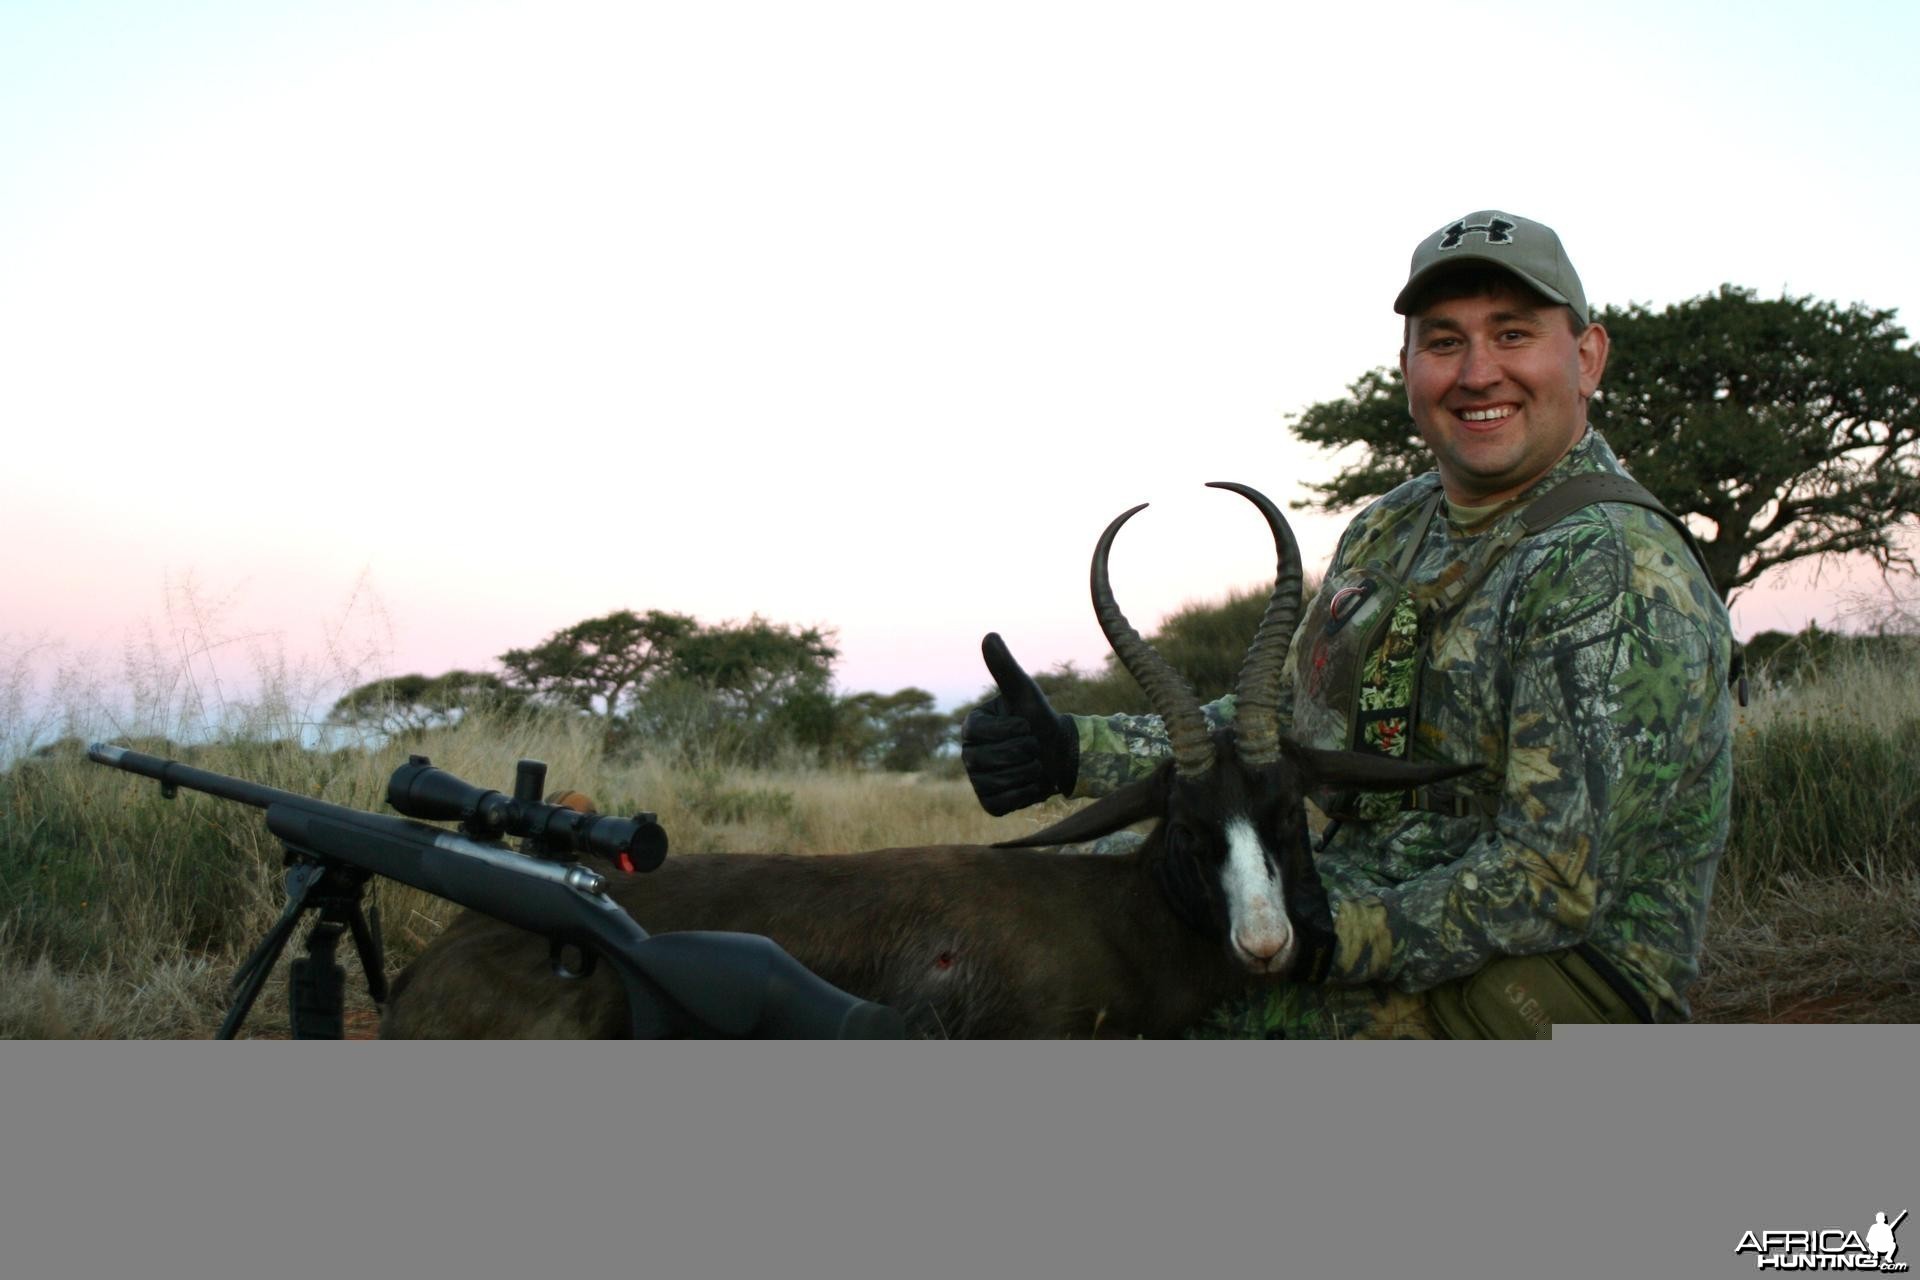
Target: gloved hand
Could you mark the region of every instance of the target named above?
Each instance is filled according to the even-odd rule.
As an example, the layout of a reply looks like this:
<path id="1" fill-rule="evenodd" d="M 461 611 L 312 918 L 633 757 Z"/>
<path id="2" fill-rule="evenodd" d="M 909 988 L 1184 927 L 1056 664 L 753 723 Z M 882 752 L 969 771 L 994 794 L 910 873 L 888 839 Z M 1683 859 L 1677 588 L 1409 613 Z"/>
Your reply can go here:
<path id="1" fill-rule="evenodd" d="M 1036 682 L 1017 664 L 997 632 L 984 637 L 981 652 L 1000 692 L 969 714 L 961 729 L 962 762 L 983 809 L 997 817 L 1054 795 L 1071 793 L 1078 772 L 1078 734 L 1069 717 L 1054 712 Z"/>

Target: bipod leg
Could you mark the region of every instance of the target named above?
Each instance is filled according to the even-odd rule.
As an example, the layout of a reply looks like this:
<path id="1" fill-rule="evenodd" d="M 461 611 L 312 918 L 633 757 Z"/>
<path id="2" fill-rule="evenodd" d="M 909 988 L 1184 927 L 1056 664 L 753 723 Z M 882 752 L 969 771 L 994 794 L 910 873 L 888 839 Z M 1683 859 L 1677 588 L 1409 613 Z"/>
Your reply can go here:
<path id="1" fill-rule="evenodd" d="M 335 962 L 336 946 L 348 925 L 324 916 L 308 932 L 305 956 L 294 959 L 290 966 L 289 983 L 290 1031 L 294 1040 L 344 1039 L 344 969 Z"/>
<path id="2" fill-rule="evenodd" d="M 288 903 L 282 914 L 236 972 L 229 986 L 236 996 L 215 1038 L 223 1040 L 231 1040 L 245 1019 L 292 933 L 302 912 L 308 908 L 308 897 L 320 880 L 325 868 L 317 864 L 297 863 L 287 870 Z"/>
<path id="3" fill-rule="evenodd" d="M 367 873 L 356 868 L 328 865 L 309 899 L 321 915 L 307 935 L 306 955 L 291 962 L 289 976 L 290 1029 L 293 1040 L 344 1039 L 344 969 L 335 959 L 341 936 L 351 930 L 363 968 L 368 965 L 372 936 L 360 904 Z M 370 990 L 376 973 L 384 977 L 377 958 L 368 973 Z"/>
<path id="4" fill-rule="evenodd" d="M 356 900 L 348 921 L 351 928 L 357 954 L 366 977 L 370 997 L 378 1005 L 384 1006 L 389 993 L 384 971 L 384 950 L 377 899 L 375 903 L 363 911 Z"/>

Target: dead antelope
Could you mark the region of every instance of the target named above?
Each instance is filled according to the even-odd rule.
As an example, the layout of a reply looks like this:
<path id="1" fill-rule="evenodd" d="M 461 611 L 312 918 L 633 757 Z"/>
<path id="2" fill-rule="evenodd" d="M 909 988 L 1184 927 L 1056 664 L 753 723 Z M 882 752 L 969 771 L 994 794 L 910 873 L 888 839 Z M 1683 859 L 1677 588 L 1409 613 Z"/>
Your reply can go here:
<path id="1" fill-rule="evenodd" d="M 1113 538 L 1137 506 L 1107 526 L 1092 557 L 1091 586 L 1096 618 L 1122 666 L 1138 681 L 1169 729 L 1173 756 L 1156 771 L 1027 838 L 992 846 L 930 846 L 841 855 L 717 854 L 673 857 L 645 876 L 612 875 L 614 897 L 649 931 L 724 930 L 765 934 L 826 980 L 855 995 L 896 1007 L 919 1034 L 953 1037 L 1165 1036 L 1178 1034 L 1241 984 L 1284 976 L 1298 952 L 1286 899 L 1289 885 L 1316 884 L 1303 798 L 1315 786 L 1401 791 L 1457 775 L 1472 766 L 1412 765 L 1366 754 L 1303 749 L 1282 737 L 1277 708 L 1282 668 L 1300 615 L 1302 579 L 1297 544 L 1279 509 L 1250 487 L 1221 483 L 1255 503 L 1272 529 L 1280 564 L 1275 589 L 1237 679 L 1236 724 L 1210 733 L 1191 687 L 1128 623 L 1113 600 L 1106 567 Z M 605 965 L 582 980 L 556 976 L 545 940 L 469 911 L 458 918 L 395 982 L 381 1033 L 389 1038 L 618 1037 L 627 1031 L 626 1001 Z M 1079 844 L 1150 818 L 1160 820 L 1134 852 L 1118 856 L 1040 847 Z"/>

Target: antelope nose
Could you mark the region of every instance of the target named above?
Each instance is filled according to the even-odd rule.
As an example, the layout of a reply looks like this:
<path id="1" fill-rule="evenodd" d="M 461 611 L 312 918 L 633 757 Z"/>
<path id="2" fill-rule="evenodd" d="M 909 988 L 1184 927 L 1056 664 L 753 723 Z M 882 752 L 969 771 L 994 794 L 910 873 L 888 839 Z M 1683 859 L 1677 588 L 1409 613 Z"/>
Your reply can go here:
<path id="1" fill-rule="evenodd" d="M 1233 942 L 1247 968 L 1257 972 L 1270 972 L 1279 968 L 1284 962 L 1291 947 L 1292 939 L 1290 931 L 1235 932 Z"/>

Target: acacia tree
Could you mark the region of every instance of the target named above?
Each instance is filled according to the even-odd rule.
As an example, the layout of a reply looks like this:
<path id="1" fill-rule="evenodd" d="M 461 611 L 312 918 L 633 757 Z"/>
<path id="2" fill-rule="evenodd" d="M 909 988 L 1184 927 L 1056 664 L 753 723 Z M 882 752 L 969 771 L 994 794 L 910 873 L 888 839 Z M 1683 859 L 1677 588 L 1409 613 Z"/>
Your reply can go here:
<path id="1" fill-rule="evenodd" d="M 948 715 L 938 712 L 935 695 L 918 687 L 907 687 L 889 694 L 867 691 L 850 694 L 835 701 L 836 731 L 828 753 L 843 760 L 901 772 L 919 770 L 952 738 L 953 724 Z"/>
<path id="2" fill-rule="evenodd" d="M 1590 416 L 1635 477 L 1677 514 L 1702 516 L 1713 528 L 1698 540 L 1723 594 L 1730 595 L 1775 567 L 1808 557 L 1863 552 L 1884 568 L 1915 566 L 1896 536 L 1900 525 L 1920 514 L 1920 356 L 1896 321 L 1896 312 L 1802 298 L 1759 299 L 1749 290 L 1724 284 L 1718 292 L 1654 311 L 1640 304 L 1597 312 L 1612 338 L 1611 359 Z M 1407 414 L 1404 384 L 1397 369 L 1379 368 L 1350 384 L 1348 399 L 1317 403 L 1296 416 L 1291 427 L 1301 438 L 1330 450 L 1358 444 L 1365 452 L 1326 483 L 1310 485 L 1322 510 L 1347 509 L 1431 468 L 1431 458 Z"/>
<path id="3" fill-rule="evenodd" d="M 678 642 L 667 665 L 653 676 L 617 726 L 619 735 L 696 754 L 701 758 L 765 763 L 791 744 L 828 753 L 841 719 L 830 689 L 833 660 L 839 655 L 827 631 L 771 623 L 756 615 L 747 623 L 723 623 L 697 629 Z"/>
<path id="4" fill-rule="evenodd" d="M 390 735 L 417 733 L 454 724 L 465 715 L 477 710 L 515 711 L 524 701 L 524 696 L 492 673 L 454 670 L 432 677 L 417 673 L 372 681 L 357 687 L 342 696 L 329 711 L 329 721 L 374 730 Z"/>
<path id="5" fill-rule="evenodd" d="M 698 623 L 689 615 L 653 610 L 640 614 L 623 609 L 561 629 L 534 648 L 509 650 L 498 658 L 513 685 L 563 705 L 613 720 L 624 713 L 651 678 L 668 668 L 679 646 L 698 631 Z"/>
<path id="6" fill-rule="evenodd" d="M 784 700 L 804 693 L 825 691 L 831 682 L 833 661 L 839 656 L 829 633 L 817 628 L 796 629 L 786 624 L 774 624 L 756 615 L 745 623 L 725 623 L 703 628 L 684 638 L 671 658 L 673 676 L 713 693 L 742 720 L 759 724 Z"/>

